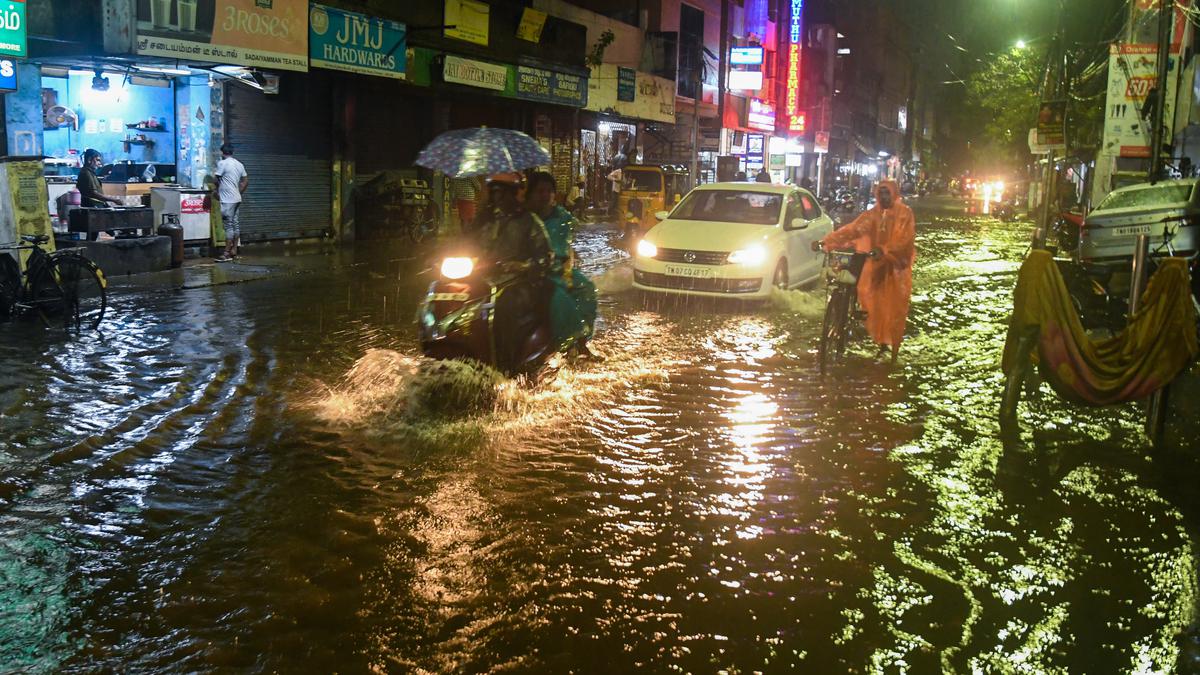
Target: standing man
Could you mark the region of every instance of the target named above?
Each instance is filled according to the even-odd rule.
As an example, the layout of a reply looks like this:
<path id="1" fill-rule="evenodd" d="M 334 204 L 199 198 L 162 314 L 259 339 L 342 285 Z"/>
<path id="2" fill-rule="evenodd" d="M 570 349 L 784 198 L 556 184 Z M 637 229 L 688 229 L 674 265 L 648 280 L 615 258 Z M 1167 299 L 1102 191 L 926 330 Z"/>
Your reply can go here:
<path id="1" fill-rule="evenodd" d="M 221 256 L 216 258 L 216 262 L 227 262 L 238 256 L 238 249 L 240 242 L 240 227 L 239 214 L 243 194 L 248 186 L 248 175 L 243 164 L 233 157 L 234 146 L 227 143 L 221 146 L 222 159 L 217 165 L 215 173 L 218 184 L 218 196 L 226 242 L 225 249 Z"/>
<path id="2" fill-rule="evenodd" d="M 617 211 L 619 204 L 619 198 L 623 180 L 623 171 L 619 164 L 615 169 L 608 174 L 607 178 L 611 185 L 608 214 L 610 219 L 618 218 Z"/>
<path id="3" fill-rule="evenodd" d="M 882 180 L 875 187 L 875 205 L 852 222 L 826 236 L 822 241 L 813 243 L 814 250 L 830 250 L 852 246 L 865 248 L 868 244 L 870 256 L 860 275 L 857 291 L 859 303 L 867 311 L 866 326 L 872 339 L 879 346 L 879 358 L 890 353 L 892 363 L 896 362 L 906 325 L 912 290 L 912 269 L 915 258 L 915 219 L 912 211 L 900 198 L 898 185 L 893 180 Z"/>
<path id="4" fill-rule="evenodd" d="M 104 195 L 101 182 L 96 173 L 102 165 L 102 159 L 100 154 L 96 149 L 85 149 L 83 166 L 77 179 L 76 188 L 80 194 L 80 206 L 87 208 L 103 207 L 110 203 L 118 205 L 122 203 L 118 197 Z"/>

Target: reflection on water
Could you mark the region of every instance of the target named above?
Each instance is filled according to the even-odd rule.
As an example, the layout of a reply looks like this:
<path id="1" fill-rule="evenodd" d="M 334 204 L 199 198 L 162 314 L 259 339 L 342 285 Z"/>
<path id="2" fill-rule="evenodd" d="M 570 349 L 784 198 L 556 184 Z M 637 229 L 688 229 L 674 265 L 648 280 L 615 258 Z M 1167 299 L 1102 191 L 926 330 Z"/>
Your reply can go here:
<path id="1" fill-rule="evenodd" d="M 375 250 L 340 271 L 230 286 L 118 296 L 117 327 L 69 341 L 0 325 L 0 380 L 0 670 L 610 671 L 1170 672 L 1179 656 L 1178 634 L 1191 624 L 1197 589 L 1191 530 L 1159 490 L 1159 467 L 1147 460 L 1136 408 L 1095 411 L 1064 407 L 1048 396 L 1029 405 L 1023 437 L 1001 441 L 994 419 L 999 389 L 998 361 L 1015 274 L 1028 232 L 992 221 L 934 213 L 922 216 L 911 328 L 897 368 L 853 356 L 821 379 L 813 350 L 823 308 L 822 290 L 780 292 L 761 308 L 640 300 L 630 293 L 628 256 L 609 248 L 605 232 L 581 235 L 588 272 L 601 278 L 603 363 L 572 363 L 538 387 L 496 381 L 485 371 L 441 372 L 416 356 L 411 325 L 423 261 Z M 452 385 L 479 381 L 490 395 L 445 408 Z"/>

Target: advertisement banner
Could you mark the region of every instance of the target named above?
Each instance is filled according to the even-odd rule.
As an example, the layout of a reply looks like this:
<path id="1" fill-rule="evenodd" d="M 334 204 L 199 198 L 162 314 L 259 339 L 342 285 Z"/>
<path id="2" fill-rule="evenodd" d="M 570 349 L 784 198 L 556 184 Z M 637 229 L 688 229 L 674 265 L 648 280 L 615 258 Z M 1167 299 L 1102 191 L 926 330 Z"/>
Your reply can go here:
<path id="1" fill-rule="evenodd" d="M 1150 93 L 1157 85 L 1157 47 L 1153 44 L 1120 44 L 1110 46 L 1109 78 L 1106 106 L 1104 136 L 1102 153 L 1115 156 L 1142 158 L 1150 157 L 1151 125 L 1141 114 Z M 1176 52 L 1170 59 L 1167 95 L 1165 105 L 1165 132 L 1164 143 L 1171 143 L 1178 75 L 1179 59 Z"/>
<path id="2" fill-rule="evenodd" d="M 776 118 L 775 108 L 771 103 L 755 98 L 751 98 L 749 102 L 749 109 L 747 117 L 747 126 L 751 128 L 772 132 L 775 130 Z"/>
<path id="3" fill-rule="evenodd" d="M 455 83 L 499 91 L 504 91 L 507 85 L 508 77 L 508 66 L 473 60 L 447 54 L 444 61 L 443 78 L 445 82 Z"/>
<path id="4" fill-rule="evenodd" d="M 576 75 L 525 66 L 516 66 L 516 81 L 515 96 L 522 99 L 580 107 L 586 105 L 588 89 L 588 78 Z"/>
<path id="5" fill-rule="evenodd" d="M 490 8 L 488 4 L 474 0 L 445 0 L 444 18 L 446 27 L 443 32 L 445 36 L 485 46 L 488 46 Z"/>
<path id="6" fill-rule="evenodd" d="M 406 67 L 406 25 L 395 21 L 381 19 L 312 3 L 309 15 L 310 21 L 309 53 L 311 66 L 362 74 L 404 79 Z"/>
<path id="7" fill-rule="evenodd" d="M 547 13 L 527 6 L 523 11 L 521 20 L 517 30 L 517 37 L 523 40 L 535 43 L 540 42 L 541 35 L 548 17 Z"/>
<path id="8" fill-rule="evenodd" d="M 0 2 L 0 54 L 24 58 L 27 54 L 26 8 L 26 0 L 9 0 L 5 2 Z"/>
<path id="9" fill-rule="evenodd" d="M 1038 145 L 1054 150 L 1065 150 L 1067 146 L 1066 141 L 1066 128 L 1065 124 L 1067 109 L 1067 100 L 1043 101 L 1040 106 L 1037 121 L 1037 141 Z"/>
<path id="10" fill-rule="evenodd" d="M 308 67 L 308 0 L 149 0 L 137 5 L 137 54 L 285 70 L 306 71 Z"/>

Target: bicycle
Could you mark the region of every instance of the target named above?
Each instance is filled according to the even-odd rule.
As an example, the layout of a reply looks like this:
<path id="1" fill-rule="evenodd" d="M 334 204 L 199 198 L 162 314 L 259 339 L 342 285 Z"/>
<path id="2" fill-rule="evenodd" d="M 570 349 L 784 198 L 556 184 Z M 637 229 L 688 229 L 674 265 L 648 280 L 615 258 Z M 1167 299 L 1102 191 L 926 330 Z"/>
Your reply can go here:
<path id="1" fill-rule="evenodd" d="M 832 357 L 842 358 L 851 330 L 850 319 L 857 311 L 857 289 L 858 279 L 869 254 L 846 250 L 825 251 L 824 266 L 827 296 L 819 347 L 819 362 L 821 375 L 825 374 Z"/>
<path id="2" fill-rule="evenodd" d="M 430 201 L 423 204 L 405 206 L 405 229 L 412 243 L 419 243 L 428 237 L 436 237 L 440 227 L 441 215 L 437 204 Z"/>
<path id="3" fill-rule="evenodd" d="M 82 249 L 62 249 L 49 254 L 39 246 L 49 241 L 48 235 L 23 235 L 20 243 L 0 245 L 0 317 L 10 317 L 30 312 L 36 312 L 48 328 L 59 322 L 65 330 L 97 329 L 107 309 L 106 281 L 102 271 L 83 255 Z M 30 251 L 25 273 L 21 272 L 14 257 L 4 251 Z"/>

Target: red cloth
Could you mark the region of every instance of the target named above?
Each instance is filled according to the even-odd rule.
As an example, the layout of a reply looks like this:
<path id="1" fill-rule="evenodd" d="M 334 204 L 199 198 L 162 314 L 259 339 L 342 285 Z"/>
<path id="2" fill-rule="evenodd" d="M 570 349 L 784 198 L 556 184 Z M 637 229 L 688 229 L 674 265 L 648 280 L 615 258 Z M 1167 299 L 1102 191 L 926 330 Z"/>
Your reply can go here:
<path id="1" fill-rule="evenodd" d="M 873 340 L 878 344 L 898 348 L 902 340 L 906 324 L 912 289 L 912 269 L 915 258 L 915 219 L 910 208 L 902 202 L 897 184 L 893 181 L 882 181 L 875 186 L 876 206 L 858 217 L 855 221 L 832 233 L 822 241 L 826 249 L 846 248 L 853 244 L 860 253 L 879 247 L 883 252 L 883 257 L 866 261 L 858 283 L 858 301 L 867 313 L 866 326 Z M 878 189 L 884 186 L 888 186 L 893 195 L 893 206 L 886 210 L 878 207 Z"/>
<path id="2" fill-rule="evenodd" d="M 476 203 L 471 200 L 460 199 L 455 201 L 455 206 L 459 215 L 460 223 L 469 224 L 473 222 L 475 218 L 476 208 Z"/>

